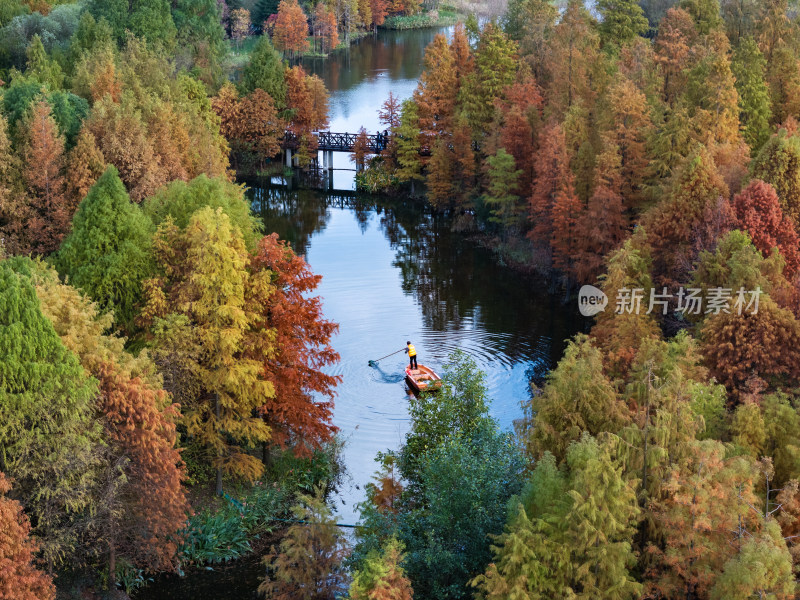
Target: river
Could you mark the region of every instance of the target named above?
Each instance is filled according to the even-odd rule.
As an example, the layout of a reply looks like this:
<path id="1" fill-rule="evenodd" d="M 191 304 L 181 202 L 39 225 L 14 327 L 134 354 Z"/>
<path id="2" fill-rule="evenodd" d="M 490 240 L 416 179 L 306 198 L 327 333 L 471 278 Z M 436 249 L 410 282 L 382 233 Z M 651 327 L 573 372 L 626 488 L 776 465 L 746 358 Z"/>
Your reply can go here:
<path id="1" fill-rule="evenodd" d="M 325 317 L 341 325 L 333 343 L 342 361 L 328 371 L 343 377 L 337 391 L 334 421 L 346 443 L 343 457 L 349 474 L 337 497 L 332 499 L 340 522 L 350 524 L 357 522 L 356 503 L 364 500 L 364 487 L 378 466 L 373 459 L 378 451 L 398 448 L 408 427 L 408 395 L 402 374 L 407 358 L 401 353 L 381 361 L 376 369 L 367 362 L 402 348 L 409 339 L 417 346 L 420 362 L 440 370 L 452 351 L 460 349 L 471 355 L 486 374 L 493 416 L 507 429 L 521 414 L 520 403 L 529 397 L 531 378 L 542 378 L 561 356 L 567 339 L 583 324 L 574 307 L 564 306 L 542 286 L 499 264 L 492 253 L 451 232 L 449 220 L 424 210 L 418 203 L 323 193 L 307 190 L 289 191 L 251 181 L 249 194 L 268 231 L 276 231 L 294 247 L 323 278 L 317 292 L 323 299 Z M 436 33 L 435 29 L 379 33 L 326 60 L 306 61 L 305 68 L 321 76 L 331 93 L 331 131 L 355 132 L 363 125 L 370 133 L 380 129 L 376 112 L 391 91 L 403 100 L 412 94 L 422 69 L 423 52 Z M 136 597 L 145 600 L 241 600 L 252 597 L 262 570 L 254 558 L 216 571 L 198 571 L 184 578 L 161 578 Z M 334 188 L 348 190 L 353 188 L 353 167 L 347 155 L 335 153 Z"/>

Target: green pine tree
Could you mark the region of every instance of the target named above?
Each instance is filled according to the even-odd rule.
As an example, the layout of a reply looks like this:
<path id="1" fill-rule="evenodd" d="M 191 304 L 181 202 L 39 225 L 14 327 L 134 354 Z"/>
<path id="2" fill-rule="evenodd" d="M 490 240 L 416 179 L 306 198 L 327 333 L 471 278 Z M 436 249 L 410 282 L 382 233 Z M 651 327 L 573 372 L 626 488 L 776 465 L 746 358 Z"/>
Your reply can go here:
<path id="1" fill-rule="evenodd" d="M 64 75 L 60 66 L 56 61 L 49 58 L 39 35 L 35 34 L 28 46 L 26 53 L 27 57 L 26 70 L 26 75 L 32 78 L 52 91 L 58 90 L 62 87 L 64 80 Z"/>
<path id="2" fill-rule="evenodd" d="M 397 156 L 398 168 L 396 173 L 399 180 L 411 183 L 412 195 L 414 191 L 414 182 L 423 180 L 422 171 L 422 164 L 420 156 L 421 145 L 420 138 L 419 121 L 416 103 L 409 99 L 402 103 L 400 125 L 394 132 L 397 145 Z"/>
<path id="3" fill-rule="evenodd" d="M 694 20 L 697 31 L 702 35 L 708 34 L 709 32 L 722 26 L 723 22 L 721 17 L 719 0 L 681 0 L 679 7 L 688 12 Z"/>
<path id="4" fill-rule="evenodd" d="M 515 82 L 518 63 L 517 56 L 518 49 L 516 42 L 508 38 L 502 30 L 491 22 L 483 29 L 475 54 L 475 68 L 464 80 L 460 93 L 460 99 L 474 135 L 486 131 L 493 119 L 495 110 L 495 100 L 500 97 L 505 87 Z"/>
<path id="5" fill-rule="evenodd" d="M 765 78 L 766 61 L 752 36 L 743 39 L 741 43 L 734 53 L 731 68 L 736 80 L 736 86 L 739 96 L 740 119 L 743 129 L 743 136 L 751 149 L 751 153 L 754 157 L 770 136 L 770 120 L 772 116 L 769 91 Z"/>
<path id="6" fill-rule="evenodd" d="M 529 404 L 525 407 L 527 419 L 521 423 L 521 431 L 524 443 L 530 456 L 536 458 L 549 451 L 560 461 L 564 459 L 571 443 L 580 439 L 584 431 L 594 435 L 607 431 L 619 431 L 626 422 L 626 410 L 611 382 L 604 373 L 603 356 L 587 336 L 578 336 L 570 343 L 556 369 L 549 374 L 547 384 L 541 394 L 534 395 Z"/>
<path id="7" fill-rule="evenodd" d="M 638 1 L 634 0 L 597 0 L 596 7 L 602 17 L 600 28 L 601 38 L 605 47 L 617 50 L 622 46 L 632 41 L 638 36 L 642 35 L 648 31 L 648 22 Z"/>
<path id="8" fill-rule="evenodd" d="M 131 202 L 115 168 L 111 165 L 95 184 L 81 203 L 73 219 L 71 234 L 65 239 L 55 261 L 58 271 L 70 284 L 83 290 L 105 310 L 113 310 L 117 324 L 128 330 L 132 327 L 137 305 L 142 298 L 142 281 L 150 275 L 153 269 L 151 251 L 152 224 L 139 207 Z"/>
<path id="9" fill-rule="evenodd" d="M 176 29 L 171 10 L 171 0 L 130 0 L 130 12 L 127 23 L 127 28 L 136 36 L 154 44 L 170 47 L 175 41 Z"/>
<path id="10" fill-rule="evenodd" d="M 34 286 L 30 280 L 32 266 L 28 259 L 0 260 L 0 469 L 14 481 L 13 495 L 21 501 L 32 522 L 44 558 L 51 569 L 71 560 L 87 524 L 81 517 L 91 511 L 92 495 L 99 462 L 96 450 L 100 443 L 100 425 L 94 418 L 94 399 L 97 393 L 97 383 L 86 374 L 76 358 L 62 343 L 52 325 L 42 314 Z"/>
<path id="11" fill-rule="evenodd" d="M 562 521 L 564 540 L 571 552 L 570 577 L 577 599 L 587 600 L 597 598 L 620 600 L 638 598 L 643 590 L 627 570 L 637 562 L 631 545 L 640 513 L 633 484 L 624 477 L 621 469 L 612 458 L 609 447 L 584 434 L 580 441 L 571 445 L 567 453 L 566 463 L 571 473 L 570 489 L 567 493 L 572 502 Z"/>
<path id="12" fill-rule="evenodd" d="M 261 89 L 267 92 L 272 98 L 276 106 L 279 110 L 286 107 L 286 95 L 287 91 L 284 73 L 285 65 L 279 52 L 274 48 L 267 35 L 263 35 L 259 39 L 254 48 L 248 64 L 243 70 L 240 89 L 243 95 L 248 94 L 257 89 Z"/>
<path id="13" fill-rule="evenodd" d="M 800 137 L 794 136 L 789 136 L 785 130 L 781 130 L 777 135 L 773 135 L 762 147 L 759 153 L 751 164 L 751 173 L 753 178 L 760 179 L 772 185 L 777 192 L 784 213 L 791 217 L 795 223 L 800 223 Z"/>
<path id="14" fill-rule="evenodd" d="M 517 204 L 519 197 L 516 193 L 518 189 L 518 180 L 523 171 L 515 168 L 515 161 L 513 155 L 507 153 L 504 148 L 499 148 L 495 155 L 487 158 L 489 182 L 487 192 L 483 197 L 484 202 L 491 207 L 491 214 L 490 221 L 499 224 L 506 231 L 518 223 L 520 210 Z"/>
<path id="15" fill-rule="evenodd" d="M 756 535 L 749 537 L 737 556 L 728 561 L 710 593 L 710 600 L 727 600 L 735 598 L 794 598 L 796 590 L 793 568 L 792 556 L 776 522 L 770 519 L 765 525 L 763 530 Z"/>

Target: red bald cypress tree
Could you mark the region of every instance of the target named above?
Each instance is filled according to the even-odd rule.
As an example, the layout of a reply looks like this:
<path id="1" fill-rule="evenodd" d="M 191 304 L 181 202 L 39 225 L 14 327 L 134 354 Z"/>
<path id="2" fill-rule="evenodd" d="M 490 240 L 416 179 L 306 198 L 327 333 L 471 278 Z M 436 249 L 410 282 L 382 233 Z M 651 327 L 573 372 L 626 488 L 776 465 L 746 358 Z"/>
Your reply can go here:
<path id="1" fill-rule="evenodd" d="M 738 226 L 748 232 L 755 246 L 766 258 L 776 246 L 786 261 L 784 274 L 791 280 L 800 270 L 800 239 L 791 220 L 782 211 L 777 193 L 771 185 L 759 180 L 754 180 L 739 194 L 734 199 L 734 206 Z"/>
<path id="2" fill-rule="evenodd" d="M 426 146 L 432 146 L 434 138 L 442 133 L 450 130 L 455 109 L 458 90 L 457 86 L 455 62 L 452 52 L 444 35 L 438 33 L 433 41 L 427 48 L 425 52 L 424 63 L 425 68 L 420 78 L 418 86 L 414 93 L 414 100 L 418 107 L 420 129 L 427 141 Z"/>
<path id="3" fill-rule="evenodd" d="M 52 116 L 49 104 L 42 100 L 33 105 L 29 116 L 25 123 L 24 176 L 30 195 L 30 210 L 26 220 L 27 237 L 30 251 L 36 254 L 48 254 L 56 250 L 70 229 L 70 222 L 76 206 L 68 202 L 63 175 L 64 161 L 64 141 Z"/>
<path id="4" fill-rule="evenodd" d="M 567 280 L 571 280 L 575 278 L 582 227 L 584 209 L 573 187 L 565 186 L 556 196 L 552 210 L 553 232 L 551 243 L 554 266 L 561 270 Z"/>
<path id="5" fill-rule="evenodd" d="M 105 363 L 98 366 L 97 371 L 101 392 L 98 406 L 100 413 L 104 415 L 105 437 L 113 453 L 127 459 L 125 470 L 127 482 L 123 492 L 121 520 L 109 529 L 117 535 L 107 535 L 110 552 L 109 570 L 113 573 L 113 561 L 116 551 L 121 552 L 140 568 L 150 571 L 169 570 L 174 568 L 180 529 L 184 527 L 189 509 L 182 486 L 183 464 L 176 444 L 177 436 L 175 422 L 180 416 L 177 405 L 170 404 L 164 390 L 155 390 L 140 378 L 129 378 L 114 364 Z"/>
<path id="6" fill-rule="evenodd" d="M 502 100 L 498 101 L 498 106 L 502 114 L 503 124 L 500 133 L 500 145 L 514 156 L 516 166 L 522 171 L 519 181 L 519 191 L 522 196 L 528 197 L 532 190 L 535 173 L 535 150 L 534 139 L 535 133 L 532 123 L 536 123 L 539 119 L 543 101 L 538 86 L 532 76 L 528 76 L 506 88 Z"/>
<path id="7" fill-rule="evenodd" d="M 55 590 L 51 578 L 34 566 L 34 555 L 37 549 L 35 543 L 29 537 L 31 526 L 21 506 L 17 501 L 4 497 L 11 490 L 11 485 L 4 474 L 0 472 L 0 600 L 51 600 L 55 598 Z"/>
<path id="8" fill-rule="evenodd" d="M 542 243 L 549 243 L 553 236 L 553 207 L 560 194 L 564 193 L 568 196 L 574 193 L 574 177 L 569 167 L 569 157 L 564 132 L 561 126 L 557 123 L 548 126 L 543 129 L 539 137 L 539 149 L 535 161 L 536 181 L 529 201 L 530 212 L 533 228 L 529 236 L 533 239 Z"/>
<path id="9" fill-rule="evenodd" d="M 621 192 L 620 157 L 616 146 L 610 145 L 598 156 L 594 185 L 594 189 L 581 223 L 581 232 L 579 236 L 581 249 L 580 256 L 576 269 L 576 275 L 579 281 L 588 283 L 595 280 L 601 273 L 605 264 L 606 255 L 621 244 L 627 231 L 628 224 Z"/>
<path id="10" fill-rule="evenodd" d="M 280 0 L 274 29 L 273 40 L 275 48 L 284 52 L 289 52 L 293 58 L 297 52 L 302 52 L 309 49 L 308 34 L 308 24 L 306 15 L 296 0 Z"/>
<path id="11" fill-rule="evenodd" d="M 286 243 L 278 240 L 277 233 L 262 238 L 251 261 L 251 271 L 270 273 L 275 290 L 266 303 L 258 308 L 263 325 L 275 330 L 275 355 L 263 362 L 263 377 L 274 384 L 275 395 L 261 410 L 272 432 L 272 441 L 282 447 L 292 446 L 296 454 L 306 455 L 331 439 L 337 429 L 332 423 L 334 389 L 340 377 L 326 374 L 322 369 L 339 361 L 339 356 L 330 345 L 331 338 L 338 329 L 338 325 L 323 318 L 321 298 L 309 295 L 319 286 L 321 276 L 313 274 L 303 258 L 296 255 Z M 314 399 L 314 395 L 322 395 L 327 400 L 319 401 Z"/>

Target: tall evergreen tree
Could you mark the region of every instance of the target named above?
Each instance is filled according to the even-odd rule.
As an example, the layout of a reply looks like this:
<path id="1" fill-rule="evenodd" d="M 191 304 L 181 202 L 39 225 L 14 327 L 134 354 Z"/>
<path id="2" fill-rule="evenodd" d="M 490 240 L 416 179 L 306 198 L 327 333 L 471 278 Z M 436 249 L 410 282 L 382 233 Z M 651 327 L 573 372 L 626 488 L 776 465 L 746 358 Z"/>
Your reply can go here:
<path id="1" fill-rule="evenodd" d="M 692 17 L 698 32 L 702 35 L 707 35 L 713 30 L 717 29 L 722 26 L 722 21 L 719 0 L 681 0 L 679 5 L 681 9 L 686 10 Z"/>
<path id="2" fill-rule="evenodd" d="M 152 226 L 139 207 L 131 202 L 115 168 L 109 166 L 81 203 L 74 217 L 72 231 L 65 240 L 55 262 L 60 274 L 86 293 L 103 309 L 113 311 L 118 325 L 130 330 L 136 313 L 136 308 L 142 297 L 142 281 L 152 273 L 152 259 L 150 253 Z"/>
<path id="3" fill-rule="evenodd" d="M 263 463 L 245 450 L 270 440 L 270 428 L 257 411 L 269 404 L 274 396 L 274 386 L 263 378 L 263 359 L 273 353 L 273 336 L 262 319 L 260 312 L 274 289 L 267 271 L 248 273 L 249 258 L 242 235 L 222 209 L 207 206 L 195 212 L 183 232 L 168 219 L 159 229 L 155 242 L 159 262 L 168 276 L 148 283 L 148 302 L 144 309 L 144 314 L 167 317 L 171 314 L 184 316 L 183 325 L 199 345 L 199 352 L 191 355 L 192 393 L 184 408 L 184 423 L 188 432 L 207 452 L 217 473 L 216 491 L 222 495 L 223 475 L 256 479 L 263 471 Z"/>
<path id="4" fill-rule="evenodd" d="M 611 382 L 603 372 L 603 362 L 601 353 L 589 338 L 580 335 L 569 344 L 557 368 L 551 373 L 541 394 L 534 396 L 525 408 L 527 419 L 521 423 L 523 441 L 530 457 L 537 458 L 550 451 L 559 462 L 565 458 L 570 444 L 580 439 L 584 432 L 594 435 L 607 431 L 619 431 L 626 422 L 625 407 L 618 397 Z"/>
<path id="5" fill-rule="evenodd" d="M 520 213 L 520 208 L 518 204 L 519 196 L 515 193 L 518 189 L 518 181 L 522 171 L 515 168 L 514 157 L 501 147 L 494 155 L 487 158 L 487 173 L 489 181 L 486 193 L 483 197 L 484 202 L 491 208 L 491 216 L 489 220 L 501 226 L 504 232 L 518 224 Z"/>
<path id="6" fill-rule="evenodd" d="M 775 188 L 783 210 L 793 221 L 797 225 L 800 221 L 800 137 L 788 134 L 785 130 L 781 130 L 767 141 L 751 165 L 751 172 L 753 177 L 764 181 L 770 184 Z"/>
<path id="7" fill-rule="evenodd" d="M 284 76 L 285 66 L 279 54 L 270 41 L 268 36 L 263 35 L 258 40 L 250 56 L 250 61 L 243 69 L 240 87 L 243 94 L 248 94 L 256 89 L 262 89 L 270 95 L 278 109 L 286 108 L 286 84 Z"/>
<path id="8" fill-rule="evenodd" d="M 55 91 L 61 89 L 64 81 L 64 75 L 58 62 L 48 57 L 39 34 L 34 34 L 28 46 L 26 53 L 27 57 L 26 70 L 26 76 L 32 78 L 50 90 Z"/>
<path id="9" fill-rule="evenodd" d="M 400 181 L 411 182 L 412 195 L 414 191 L 414 182 L 422 180 L 422 163 L 420 157 L 421 145 L 419 131 L 419 119 L 417 105 L 411 100 L 405 100 L 402 105 L 399 127 L 394 130 L 397 142 L 397 161 L 398 165 L 397 174 Z"/>
<path id="10" fill-rule="evenodd" d="M 471 127 L 475 135 L 485 132 L 494 117 L 495 100 L 501 96 L 503 90 L 514 82 L 516 70 L 518 48 L 516 43 L 508 38 L 497 25 L 490 23 L 482 31 L 478 45 L 474 54 L 475 68 L 464 80 L 460 94 L 460 98 Z"/>
<path id="11" fill-rule="evenodd" d="M 743 129 L 743 137 L 750 147 L 752 156 L 755 156 L 769 137 L 769 126 L 771 114 L 769 90 L 765 80 L 765 72 L 766 62 L 755 41 L 752 37 L 745 37 L 734 52 L 731 68 L 736 80 L 736 87 L 739 97 L 740 119 Z"/>
<path id="12" fill-rule="evenodd" d="M 639 3 L 634 0 L 598 0 L 596 7 L 602 18 L 600 30 L 604 46 L 617 50 L 622 46 L 631 42 L 638 36 L 648 32 L 648 22 Z"/>
<path id="13" fill-rule="evenodd" d="M 20 500 L 34 524 L 34 532 L 49 570 L 72 560 L 89 524 L 80 519 L 80 515 L 93 509 L 93 493 L 99 465 L 96 449 L 100 443 L 100 427 L 93 417 L 93 404 L 98 384 L 86 374 L 75 356 L 65 348 L 50 323 L 42 314 L 36 292 L 30 280 L 30 266 L 24 259 L 0 261 L 0 406 L 0 463 L 2 470 L 16 482 L 12 497 Z"/>

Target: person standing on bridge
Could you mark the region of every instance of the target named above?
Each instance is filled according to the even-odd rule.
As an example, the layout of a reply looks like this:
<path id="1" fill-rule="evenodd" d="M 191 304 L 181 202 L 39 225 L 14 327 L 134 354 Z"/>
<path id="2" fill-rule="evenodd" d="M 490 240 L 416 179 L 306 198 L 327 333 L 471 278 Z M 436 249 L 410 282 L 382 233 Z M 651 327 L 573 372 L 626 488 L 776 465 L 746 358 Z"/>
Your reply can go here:
<path id="1" fill-rule="evenodd" d="M 407 346 L 405 352 L 409 355 L 410 365 L 411 370 L 418 369 L 417 360 L 417 353 L 413 344 L 409 341 L 407 341 Z"/>

